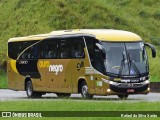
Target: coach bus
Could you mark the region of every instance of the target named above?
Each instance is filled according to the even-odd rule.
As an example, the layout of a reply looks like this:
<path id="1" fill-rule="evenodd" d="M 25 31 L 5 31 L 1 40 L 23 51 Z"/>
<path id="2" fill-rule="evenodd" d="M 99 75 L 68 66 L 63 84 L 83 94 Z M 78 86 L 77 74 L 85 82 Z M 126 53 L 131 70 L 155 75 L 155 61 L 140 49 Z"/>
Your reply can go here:
<path id="1" fill-rule="evenodd" d="M 149 66 L 148 59 L 146 51 L 146 46 L 151 49 L 152 57 L 156 57 L 156 52 L 154 46 L 148 43 L 144 43 L 141 37 L 131 32 L 121 30 L 103 29 L 82 29 L 80 30 L 66 30 L 54 31 L 50 33 L 30 36 L 13 38 L 9 39 L 8 44 L 8 71 L 8 85 L 9 89 L 26 91 L 26 93 L 29 98 L 40 97 L 47 93 L 56 93 L 58 97 L 69 97 L 73 93 L 81 93 L 82 97 L 87 98 L 91 98 L 95 95 L 116 95 L 120 98 L 126 99 L 128 95 L 137 94 L 145 94 L 149 93 L 150 89 L 149 72 Z"/>

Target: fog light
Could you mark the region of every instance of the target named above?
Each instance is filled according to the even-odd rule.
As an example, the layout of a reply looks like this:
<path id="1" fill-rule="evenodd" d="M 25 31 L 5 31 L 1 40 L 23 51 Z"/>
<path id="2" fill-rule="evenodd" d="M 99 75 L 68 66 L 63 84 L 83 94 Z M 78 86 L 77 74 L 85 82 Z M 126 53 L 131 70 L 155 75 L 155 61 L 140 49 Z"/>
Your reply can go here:
<path id="1" fill-rule="evenodd" d="M 148 86 L 148 91 L 150 91 L 150 88 Z"/>
<path id="2" fill-rule="evenodd" d="M 112 90 L 108 89 L 107 88 L 107 92 L 110 92 Z"/>

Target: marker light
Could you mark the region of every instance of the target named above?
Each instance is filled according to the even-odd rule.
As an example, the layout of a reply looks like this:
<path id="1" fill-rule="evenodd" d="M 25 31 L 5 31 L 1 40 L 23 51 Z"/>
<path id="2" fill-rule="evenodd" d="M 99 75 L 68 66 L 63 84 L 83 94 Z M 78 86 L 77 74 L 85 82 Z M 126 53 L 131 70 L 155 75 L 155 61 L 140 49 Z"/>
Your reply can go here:
<path id="1" fill-rule="evenodd" d="M 150 87 L 149 86 L 147 90 L 150 91 Z"/>

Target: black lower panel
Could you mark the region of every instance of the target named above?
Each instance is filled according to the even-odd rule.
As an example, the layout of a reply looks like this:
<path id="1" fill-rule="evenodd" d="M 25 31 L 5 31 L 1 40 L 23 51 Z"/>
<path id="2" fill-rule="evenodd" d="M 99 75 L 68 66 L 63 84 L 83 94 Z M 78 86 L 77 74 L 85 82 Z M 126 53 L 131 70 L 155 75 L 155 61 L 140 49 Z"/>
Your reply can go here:
<path id="1" fill-rule="evenodd" d="M 130 87 L 126 87 L 125 85 L 124 88 L 122 84 L 121 86 L 110 85 L 110 89 L 115 92 L 122 93 L 127 93 L 125 94 L 129 93 L 127 94 L 133 94 L 145 91 L 149 86 L 149 84 L 145 84 L 147 85 L 142 85 Z M 134 92 L 130 93 L 127 92 L 128 89 L 134 89 Z"/>
<path id="2" fill-rule="evenodd" d="M 20 75 L 25 76 L 29 75 L 31 78 L 37 78 L 35 79 L 41 78 L 40 74 L 38 70 L 37 65 L 38 60 L 19 60 L 16 62 L 16 66 L 18 71 Z"/>

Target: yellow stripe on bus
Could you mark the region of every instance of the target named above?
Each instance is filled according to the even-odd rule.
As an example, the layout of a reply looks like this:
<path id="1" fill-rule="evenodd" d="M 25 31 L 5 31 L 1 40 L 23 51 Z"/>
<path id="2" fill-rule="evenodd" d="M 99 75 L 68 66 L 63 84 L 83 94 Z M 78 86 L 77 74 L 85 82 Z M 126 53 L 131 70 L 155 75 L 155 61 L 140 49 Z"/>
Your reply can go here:
<path id="1" fill-rule="evenodd" d="M 16 66 L 16 60 L 11 60 L 11 66 L 14 72 L 18 73 Z"/>

